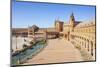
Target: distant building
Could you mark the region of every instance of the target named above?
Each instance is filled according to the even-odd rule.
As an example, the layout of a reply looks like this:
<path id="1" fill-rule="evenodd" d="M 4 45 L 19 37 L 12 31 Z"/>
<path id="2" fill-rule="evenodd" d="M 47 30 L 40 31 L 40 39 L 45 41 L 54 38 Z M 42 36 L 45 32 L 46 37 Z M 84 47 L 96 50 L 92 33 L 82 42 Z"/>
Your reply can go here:
<path id="1" fill-rule="evenodd" d="M 63 22 L 58 20 L 56 20 L 55 23 L 55 30 L 58 32 L 62 32 L 63 30 Z"/>

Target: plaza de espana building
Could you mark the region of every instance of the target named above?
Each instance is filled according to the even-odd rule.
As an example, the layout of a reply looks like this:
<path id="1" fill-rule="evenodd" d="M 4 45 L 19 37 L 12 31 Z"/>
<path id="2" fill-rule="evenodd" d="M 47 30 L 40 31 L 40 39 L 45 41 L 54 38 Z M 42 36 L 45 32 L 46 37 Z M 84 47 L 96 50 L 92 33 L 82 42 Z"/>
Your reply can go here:
<path id="1" fill-rule="evenodd" d="M 17 36 L 15 35 L 19 36 L 23 36 L 30 37 L 37 35 L 44 36 L 44 33 L 47 33 L 49 39 L 56 38 L 63 38 L 67 40 L 65 41 L 70 41 L 73 45 L 78 46 L 86 51 L 92 56 L 93 56 L 95 60 L 96 43 L 96 24 L 95 19 L 93 19 L 90 21 L 82 21 L 84 22 L 80 21 L 76 21 L 73 12 L 70 16 L 70 18 L 68 22 L 64 22 L 59 20 L 55 20 L 55 22 L 54 27 L 48 28 L 40 28 L 36 31 L 34 31 L 34 26 L 36 25 L 30 26 L 29 26 L 26 28 L 12 28 L 12 36 Z"/>

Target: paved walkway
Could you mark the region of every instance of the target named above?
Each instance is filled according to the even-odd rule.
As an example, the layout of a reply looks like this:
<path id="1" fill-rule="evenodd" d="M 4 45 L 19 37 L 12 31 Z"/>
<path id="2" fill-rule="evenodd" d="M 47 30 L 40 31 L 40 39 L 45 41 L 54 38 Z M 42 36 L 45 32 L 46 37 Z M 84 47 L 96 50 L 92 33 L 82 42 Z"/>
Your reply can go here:
<path id="1" fill-rule="evenodd" d="M 75 48 L 74 47 L 72 44 L 64 39 L 50 39 L 52 40 L 48 40 L 48 46 L 47 44 L 46 48 L 42 49 L 44 50 L 42 51 L 34 57 L 31 59 L 27 61 L 28 62 L 24 64 L 39 64 L 52 63 L 67 62 L 82 61 L 82 58 L 80 52 Z"/>

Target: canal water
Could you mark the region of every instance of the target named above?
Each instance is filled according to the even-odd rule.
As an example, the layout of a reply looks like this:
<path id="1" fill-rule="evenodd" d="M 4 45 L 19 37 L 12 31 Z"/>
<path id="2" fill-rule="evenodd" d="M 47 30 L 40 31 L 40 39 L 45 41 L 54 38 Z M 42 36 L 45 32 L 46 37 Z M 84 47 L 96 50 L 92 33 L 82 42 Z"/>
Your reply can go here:
<path id="1" fill-rule="evenodd" d="M 12 65 L 18 65 L 18 64 L 20 62 L 20 63 L 25 63 L 25 61 L 27 61 L 28 59 L 31 59 L 32 57 L 42 50 L 41 49 L 43 49 L 45 47 L 45 44 L 42 44 L 38 42 L 38 43 L 37 42 L 35 46 L 32 46 L 30 49 L 25 50 L 24 52 L 22 52 L 16 55 L 17 55 L 12 57 Z M 18 62 L 18 61 L 20 61 Z"/>

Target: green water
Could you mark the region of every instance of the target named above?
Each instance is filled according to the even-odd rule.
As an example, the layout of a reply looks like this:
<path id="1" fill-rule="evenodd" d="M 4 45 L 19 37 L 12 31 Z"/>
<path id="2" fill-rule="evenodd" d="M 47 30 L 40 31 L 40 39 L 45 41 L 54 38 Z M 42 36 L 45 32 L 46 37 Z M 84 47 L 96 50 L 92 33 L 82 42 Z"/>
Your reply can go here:
<path id="1" fill-rule="evenodd" d="M 28 49 L 23 52 L 20 53 L 12 57 L 12 63 L 13 65 L 17 65 L 19 60 L 20 63 L 25 63 L 26 60 L 30 59 L 39 52 L 42 50 L 40 49 L 43 49 L 45 45 L 40 43 L 36 43 L 36 45 L 31 47 L 31 48 Z"/>

